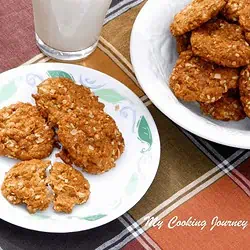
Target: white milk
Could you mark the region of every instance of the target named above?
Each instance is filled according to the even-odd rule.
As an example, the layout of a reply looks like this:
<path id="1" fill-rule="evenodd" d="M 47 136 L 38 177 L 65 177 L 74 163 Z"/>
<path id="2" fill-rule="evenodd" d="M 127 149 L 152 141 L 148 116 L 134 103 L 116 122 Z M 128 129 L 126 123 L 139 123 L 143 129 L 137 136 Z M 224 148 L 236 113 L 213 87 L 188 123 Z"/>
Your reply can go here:
<path id="1" fill-rule="evenodd" d="M 98 41 L 104 19 L 111 2 L 111 0 L 33 0 L 33 4 L 35 25 L 35 30 L 40 39 L 49 46 L 57 50 L 70 52 L 83 50 L 91 46 Z"/>

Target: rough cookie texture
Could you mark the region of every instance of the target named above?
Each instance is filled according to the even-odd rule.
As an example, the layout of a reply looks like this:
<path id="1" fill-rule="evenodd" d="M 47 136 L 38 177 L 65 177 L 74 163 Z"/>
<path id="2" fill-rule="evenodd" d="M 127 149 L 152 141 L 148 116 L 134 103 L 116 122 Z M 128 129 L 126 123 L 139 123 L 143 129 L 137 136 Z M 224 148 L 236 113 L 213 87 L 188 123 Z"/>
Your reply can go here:
<path id="1" fill-rule="evenodd" d="M 180 53 L 189 49 L 190 49 L 191 45 L 190 41 L 191 33 L 187 33 L 180 36 L 177 36 L 176 39 L 177 51 L 180 55 Z"/>
<path id="2" fill-rule="evenodd" d="M 54 134 L 53 130 L 47 125 L 45 120 L 40 114 L 37 108 L 28 103 L 17 103 L 4 108 L 0 110 L 0 155 L 16 158 L 21 160 L 40 159 L 47 157 L 52 152 L 54 140 L 53 141 Z"/>
<path id="3" fill-rule="evenodd" d="M 237 24 L 231 24 L 223 20 L 217 19 L 219 20 L 209 22 L 203 25 L 203 26 L 192 32 L 191 41 L 192 49 L 195 55 L 199 56 L 208 61 L 210 61 L 223 66 L 235 68 L 241 67 L 246 65 L 250 63 L 250 45 L 246 42 L 243 29 Z"/>
<path id="4" fill-rule="evenodd" d="M 27 208 L 30 213 L 34 213 L 38 211 L 38 210 L 43 211 L 48 207 L 51 200 L 51 196 L 47 188 L 46 183 L 46 176 L 45 169 L 50 165 L 50 161 L 32 160 L 30 161 L 25 161 L 18 163 L 11 168 L 6 175 L 3 183 L 1 189 L 3 195 L 10 203 L 15 205 L 20 204 L 26 204 Z"/>
<path id="5" fill-rule="evenodd" d="M 244 7 L 241 11 L 240 13 L 239 20 L 240 25 L 242 26 L 244 30 L 249 31 L 250 31 L 250 0 L 249 1 L 249 5 Z"/>
<path id="6" fill-rule="evenodd" d="M 228 89 L 237 87 L 237 81 L 239 77 L 239 72 L 237 69 L 233 69 L 221 67 L 204 61 L 198 57 L 193 55 L 192 51 L 188 51 L 182 52 L 178 60 L 170 78 L 170 87 L 173 91 L 176 96 L 181 99 L 187 101 L 196 101 L 208 103 L 214 102 L 218 100 L 222 97 L 223 93 L 227 93 Z"/>
<path id="7" fill-rule="evenodd" d="M 83 109 L 79 112 L 74 112 L 74 114 L 64 117 L 59 123 L 58 136 L 60 141 L 63 146 L 64 150 L 58 155 L 67 163 L 71 162 L 78 166 L 83 168 L 87 172 L 94 174 L 100 174 L 114 167 L 115 167 L 115 162 L 124 151 L 124 140 L 121 133 L 117 127 L 115 121 L 108 115 L 102 111 L 98 110 L 85 110 Z"/>
<path id="8" fill-rule="evenodd" d="M 208 115 L 217 120 L 228 121 L 238 121 L 244 119 L 246 116 L 239 98 L 233 97 L 229 97 L 226 95 L 219 100 L 213 103 L 208 104 L 202 103 L 200 103 L 200 107 L 202 111 L 205 115 Z"/>
<path id="9" fill-rule="evenodd" d="M 225 6 L 226 2 L 223 0 L 194 0 L 179 13 L 174 17 L 174 20 L 170 27 L 171 32 L 174 36 L 178 36 L 195 29 L 202 25 L 202 24 L 206 22 L 217 15 L 221 9 Z"/>
<path id="10" fill-rule="evenodd" d="M 243 70 L 242 71 L 240 76 L 239 85 L 240 95 L 242 104 L 244 108 L 244 110 L 248 117 L 250 117 L 250 65 Z"/>
<path id="11" fill-rule="evenodd" d="M 222 13 L 226 18 L 227 19 L 233 21 L 238 21 L 240 14 L 241 10 L 245 7 L 246 7 L 246 5 L 250 4 L 250 1 L 248 0 L 227 0 L 227 3 L 222 11 Z"/>
<path id="12" fill-rule="evenodd" d="M 53 125 L 57 125 L 58 121 L 64 116 L 72 112 L 77 108 L 82 107 L 92 109 L 97 109 L 104 110 L 104 105 L 98 102 L 98 97 L 93 94 L 90 89 L 83 86 L 75 84 L 72 80 L 65 78 L 50 78 L 38 85 L 38 93 L 33 96 L 40 111 Z"/>
<path id="13" fill-rule="evenodd" d="M 63 163 L 56 162 L 51 168 L 49 178 L 48 176 L 49 184 L 54 192 L 54 207 L 53 205 L 55 211 L 60 212 L 71 213 L 73 208 L 77 204 L 81 204 L 86 203 L 90 195 L 90 186 L 88 180 L 84 178 L 82 174 L 71 166 Z"/>
<path id="14" fill-rule="evenodd" d="M 245 32 L 245 37 L 248 43 L 250 43 L 250 32 Z"/>

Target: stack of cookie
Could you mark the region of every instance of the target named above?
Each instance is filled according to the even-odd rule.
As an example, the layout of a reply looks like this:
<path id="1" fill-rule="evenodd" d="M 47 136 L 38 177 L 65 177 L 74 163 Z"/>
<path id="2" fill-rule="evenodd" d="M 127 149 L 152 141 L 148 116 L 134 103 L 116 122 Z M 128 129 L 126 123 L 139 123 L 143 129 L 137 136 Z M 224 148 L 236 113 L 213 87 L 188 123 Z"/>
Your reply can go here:
<path id="1" fill-rule="evenodd" d="M 179 57 L 170 78 L 170 87 L 176 96 L 185 101 L 196 101 L 200 103 L 200 107 L 204 114 L 209 115 L 215 119 L 226 121 L 237 121 L 243 119 L 247 116 L 250 117 L 250 15 L 250 0 L 194 0 L 179 13 L 175 16 L 170 28 L 171 32 L 176 38 Z"/>
<path id="2" fill-rule="evenodd" d="M 26 103 L 19 103 L 11 105 L 0 110 L 0 155 L 23 160 L 12 167 L 7 174 L 1 188 L 3 196 L 12 204 L 26 204 L 30 213 L 47 209 L 51 201 L 53 201 L 55 211 L 70 213 L 75 205 L 84 203 L 88 200 L 90 193 L 90 185 L 81 172 L 70 166 L 74 164 L 90 174 L 101 174 L 115 167 L 115 162 L 124 151 L 124 140 L 114 120 L 104 112 L 104 106 L 88 88 L 75 84 L 72 80 L 64 78 L 50 78 L 38 85 L 38 92 L 33 96 L 36 102 L 36 106 Z M 52 162 L 42 160 L 51 154 L 55 146 L 62 146 L 61 152 L 57 154 L 66 164 L 55 162 L 49 172 L 50 174 L 46 177 L 46 170 Z M 51 186 L 51 192 L 47 187 Z"/>

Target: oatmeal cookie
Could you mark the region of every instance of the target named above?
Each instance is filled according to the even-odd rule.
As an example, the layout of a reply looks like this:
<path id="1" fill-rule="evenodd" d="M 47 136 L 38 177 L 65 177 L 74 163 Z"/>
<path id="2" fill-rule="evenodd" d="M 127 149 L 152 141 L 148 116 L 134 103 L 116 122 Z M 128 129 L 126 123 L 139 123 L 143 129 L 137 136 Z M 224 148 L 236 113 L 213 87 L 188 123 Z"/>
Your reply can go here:
<path id="1" fill-rule="evenodd" d="M 208 115 L 217 120 L 228 121 L 238 121 L 244 119 L 246 116 L 239 98 L 235 97 L 230 97 L 226 95 L 224 95 L 221 99 L 213 103 L 205 104 L 207 103 L 200 103 L 200 107 L 202 111 L 205 115 Z"/>
<path id="2" fill-rule="evenodd" d="M 250 32 L 245 32 L 245 37 L 247 42 L 250 43 Z"/>
<path id="3" fill-rule="evenodd" d="M 181 99 L 187 101 L 196 101 L 208 103 L 214 102 L 220 99 L 222 95 L 232 88 L 237 88 L 237 83 L 239 76 L 239 71 L 235 69 L 221 67 L 214 64 L 203 61 L 202 59 L 198 57 L 193 55 L 192 51 L 188 50 L 189 51 L 182 52 L 178 60 L 170 78 L 170 87 L 173 91 L 176 96 Z"/>
<path id="4" fill-rule="evenodd" d="M 84 178 L 84 177 L 79 171 L 75 169 L 72 166 L 57 162 L 56 161 L 50 170 L 50 174 L 48 178 L 49 185 L 50 185 L 54 193 L 54 207 L 53 205 L 55 211 L 60 212 L 71 213 L 73 208 L 77 204 L 81 204 L 86 203 L 90 195 L 90 186 L 88 180 Z"/>
<path id="5" fill-rule="evenodd" d="M 38 87 L 38 93 L 33 96 L 40 111 L 53 125 L 57 125 L 58 121 L 65 115 L 69 114 L 73 111 L 82 107 L 92 109 L 97 109 L 104 110 L 104 105 L 98 102 L 98 97 L 93 94 L 90 89 L 83 86 L 75 84 L 72 80 L 65 78 L 50 78 L 42 82 Z"/>
<path id="6" fill-rule="evenodd" d="M 195 29 L 202 25 L 202 24 L 206 22 L 217 15 L 221 9 L 225 6 L 226 2 L 223 0 L 193 0 L 193 1 L 174 17 L 174 20 L 170 27 L 171 32 L 175 36 L 179 36 L 185 33 Z"/>
<path id="7" fill-rule="evenodd" d="M 177 51 L 180 55 L 180 53 L 189 49 L 190 49 L 191 45 L 190 41 L 191 33 L 189 32 L 190 33 L 186 33 L 180 36 L 177 36 L 176 39 Z"/>
<path id="8" fill-rule="evenodd" d="M 208 22 L 198 29 L 192 32 L 191 40 L 192 48 L 194 54 L 201 57 L 205 60 L 210 61 L 215 63 L 226 67 L 237 68 L 246 65 L 250 63 L 250 46 L 246 41 L 244 35 L 243 29 L 239 25 L 235 24 L 231 24 L 223 20 L 217 20 L 212 22 Z"/>
<path id="9" fill-rule="evenodd" d="M 243 70 L 242 71 L 240 77 L 239 83 L 240 97 L 242 104 L 244 108 L 244 110 L 248 117 L 250 117 L 250 65 Z"/>
<path id="10" fill-rule="evenodd" d="M 27 204 L 27 209 L 30 213 L 34 213 L 40 210 L 41 211 L 47 209 L 51 200 L 51 196 L 47 188 L 46 183 L 46 168 L 50 165 L 50 161 L 32 160 L 20 162 L 15 165 L 8 171 L 6 175 L 3 183 L 1 189 L 3 195 L 10 203 L 15 205 L 20 204 Z"/>
<path id="11" fill-rule="evenodd" d="M 115 121 L 103 111 L 97 110 L 83 110 L 80 112 L 75 112 L 71 115 L 66 116 L 59 122 L 58 137 L 64 149 L 58 156 L 68 163 L 73 163 L 77 166 L 82 167 L 87 172 L 93 174 L 100 174 L 109 170 L 115 166 L 115 162 L 124 151 L 124 140 L 121 133 L 117 127 Z"/>
<path id="12" fill-rule="evenodd" d="M 250 0 L 227 0 L 227 4 L 225 6 L 222 11 L 222 13 L 225 17 L 227 19 L 231 21 L 238 21 L 240 14 L 241 11 L 249 4 L 250 4 Z"/>
<path id="13" fill-rule="evenodd" d="M 239 20 L 240 25 L 244 28 L 243 29 L 249 32 L 250 30 L 250 0 L 249 1 L 249 5 L 244 8 L 240 13 Z"/>
<path id="14" fill-rule="evenodd" d="M 40 159 L 44 158 L 50 155 L 53 149 L 54 137 L 54 133 L 52 129 L 47 125 L 45 120 L 40 114 L 37 108 L 28 103 L 17 103 L 4 108 L 0 110 L 0 155 L 16 158 L 21 160 Z"/>

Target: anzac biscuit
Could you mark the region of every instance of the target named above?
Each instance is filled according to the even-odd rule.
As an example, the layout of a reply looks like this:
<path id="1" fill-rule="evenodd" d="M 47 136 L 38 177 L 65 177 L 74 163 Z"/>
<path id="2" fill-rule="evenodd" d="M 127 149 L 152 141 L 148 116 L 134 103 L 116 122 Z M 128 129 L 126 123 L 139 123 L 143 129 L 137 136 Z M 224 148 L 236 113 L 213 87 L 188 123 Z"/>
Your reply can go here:
<path id="1" fill-rule="evenodd" d="M 177 51 L 180 55 L 180 53 L 189 49 L 190 49 L 191 44 L 190 41 L 191 33 L 186 33 L 180 36 L 177 36 L 176 39 Z"/>
<path id="2" fill-rule="evenodd" d="M 245 37 L 247 42 L 250 43 L 250 32 L 245 32 Z"/>
<path id="3" fill-rule="evenodd" d="M 73 111 L 82 107 L 92 109 L 90 108 L 96 109 L 95 108 L 103 110 L 104 106 L 103 104 L 98 102 L 98 97 L 93 94 L 90 89 L 83 86 L 75 84 L 72 80 L 65 78 L 50 78 L 42 82 L 38 87 L 38 93 L 33 96 L 36 102 L 37 106 L 41 112 L 53 125 L 57 125 L 58 121 L 65 115 L 69 114 Z"/>
<path id="4" fill-rule="evenodd" d="M 217 120 L 228 121 L 238 121 L 244 119 L 246 116 L 239 98 L 233 97 L 229 97 L 226 95 L 219 100 L 213 103 L 206 104 L 204 103 L 200 103 L 200 107 L 202 111 L 205 115 L 208 115 Z"/>
<path id="5" fill-rule="evenodd" d="M 246 5 L 250 4 L 250 1 L 248 0 L 227 0 L 227 4 L 225 6 L 222 11 L 222 13 L 226 18 L 227 19 L 231 21 L 238 21 L 240 14 L 240 13 L 246 6 Z"/>
<path id="6" fill-rule="evenodd" d="M 28 103 L 17 103 L 4 108 L 0 110 L 0 155 L 16 158 L 21 160 L 40 159 L 44 158 L 51 154 L 53 148 L 54 138 L 54 133 L 52 129 L 47 125 L 45 120 L 40 114 L 37 108 Z"/>
<path id="7" fill-rule="evenodd" d="M 179 13 L 174 17 L 174 20 L 170 27 L 171 32 L 175 36 L 179 36 L 185 33 L 195 29 L 202 25 L 202 24 L 206 22 L 217 15 L 221 9 L 225 6 L 226 2 L 223 0 L 194 0 Z"/>
<path id="8" fill-rule="evenodd" d="M 243 70 L 242 71 L 240 77 L 239 83 L 239 87 L 241 100 L 244 110 L 248 117 L 250 117 L 250 66 L 248 66 Z"/>
<path id="9" fill-rule="evenodd" d="M 50 165 L 50 161 L 32 160 L 28 161 L 25 161 L 18 163 L 11 168 L 6 175 L 3 183 L 1 189 L 3 195 L 10 203 L 15 205 L 20 204 L 26 204 L 27 208 L 30 213 L 34 213 L 38 211 L 38 210 L 43 211 L 48 207 L 51 200 L 51 196 L 47 188 L 46 183 L 46 168 Z"/>
<path id="10" fill-rule="evenodd" d="M 240 25 L 242 26 L 244 30 L 249 31 L 250 31 L 250 4 L 244 8 L 240 13 L 239 20 Z"/>
<path id="11" fill-rule="evenodd" d="M 90 194 L 90 187 L 89 183 L 79 171 L 75 169 L 72 166 L 57 162 L 56 161 L 50 170 L 50 174 L 48 178 L 50 185 L 54 193 L 54 207 L 53 205 L 55 211 L 60 212 L 71 213 L 73 208 L 77 204 L 81 204 L 85 203 L 88 199 Z"/>
<path id="12" fill-rule="evenodd" d="M 198 57 L 193 55 L 192 51 L 188 51 L 182 52 L 178 60 L 170 78 L 170 87 L 173 91 L 176 96 L 181 99 L 187 101 L 196 101 L 208 103 L 214 102 L 218 100 L 222 97 L 223 93 L 226 93 L 229 89 L 237 87 L 237 80 L 239 77 L 239 72 L 237 69 L 233 69 L 221 67 L 204 61 Z"/>
<path id="13" fill-rule="evenodd" d="M 124 141 L 121 133 L 117 127 L 115 121 L 108 115 L 102 111 L 98 110 L 82 110 L 81 112 L 66 116 L 59 122 L 58 137 L 64 149 L 59 155 L 64 161 L 73 163 L 77 166 L 82 167 L 87 172 L 93 174 L 100 174 L 107 171 L 115 166 L 115 162 L 124 151 Z"/>
<path id="14" fill-rule="evenodd" d="M 205 60 L 216 63 L 216 64 L 228 67 L 237 68 L 246 65 L 250 63 L 250 46 L 246 41 L 244 35 L 243 29 L 239 25 L 235 24 L 231 24 L 223 20 L 218 20 L 206 23 L 203 26 L 192 32 L 191 40 L 192 50 L 194 54 L 201 57 Z"/>

